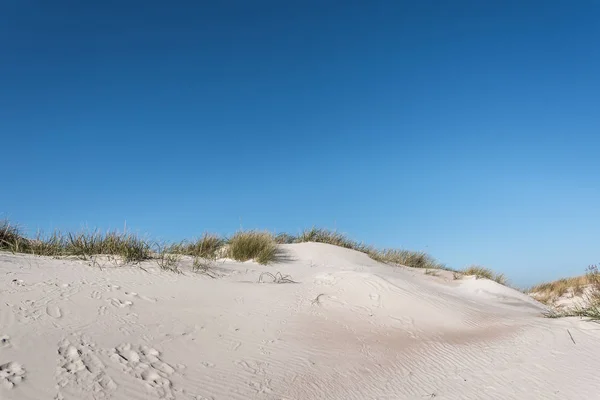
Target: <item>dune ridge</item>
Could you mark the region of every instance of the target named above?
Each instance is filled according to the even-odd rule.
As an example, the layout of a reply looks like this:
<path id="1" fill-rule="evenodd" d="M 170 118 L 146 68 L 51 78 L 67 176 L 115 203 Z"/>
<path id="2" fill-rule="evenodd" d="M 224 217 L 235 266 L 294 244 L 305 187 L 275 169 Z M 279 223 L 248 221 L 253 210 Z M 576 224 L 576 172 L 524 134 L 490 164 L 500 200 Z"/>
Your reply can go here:
<path id="1" fill-rule="evenodd" d="M 0 253 L 1 292 L 0 315 L 0 398 L 9 400 L 58 399 L 184 399 L 510 399 L 541 398 L 582 399 L 600 392 L 596 371 L 600 368 L 600 333 L 595 324 L 576 318 L 550 319 L 542 317 L 547 307 L 522 293 L 489 280 L 470 277 L 455 280 L 450 270 L 428 275 L 425 269 L 403 267 L 391 268 L 358 251 L 321 243 L 278 244 L 285 257 L 269 266 L 223 259 L 212 264 L 212 276 L 193 272 L 193 258 L 184 256 L 178 261 L 180 273 L 165 271 L 149 260 L 136 266 L 118 265 L 107 258 L 98 258 L 93 262 L 76 259 Z"/>

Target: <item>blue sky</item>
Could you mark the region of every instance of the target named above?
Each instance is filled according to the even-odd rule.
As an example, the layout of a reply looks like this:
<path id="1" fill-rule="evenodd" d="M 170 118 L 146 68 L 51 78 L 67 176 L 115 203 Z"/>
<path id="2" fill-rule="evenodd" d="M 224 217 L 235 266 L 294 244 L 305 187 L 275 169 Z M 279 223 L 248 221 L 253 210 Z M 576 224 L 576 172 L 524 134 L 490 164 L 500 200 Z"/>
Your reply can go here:
<path id="1" fill-rule="evenodd" d="M 505 273 L 519 286 L 583 272 L 588 264 L 600 262 L 600 23 L 600 3 L 591 1 L 450 1 L 360 1 L 88 2 L 0 1 L 0 130 L 4 168 L 0 213 L 30 229 L 121 228 L 124 223 L 141 233 L 168 240 L 197 236 L 206 231 L 230 234 L 240 227 L 295 232 L 314 225 L 338 230 L 375 245 L 425 250 L 456 269 L 476 262 Z"/>

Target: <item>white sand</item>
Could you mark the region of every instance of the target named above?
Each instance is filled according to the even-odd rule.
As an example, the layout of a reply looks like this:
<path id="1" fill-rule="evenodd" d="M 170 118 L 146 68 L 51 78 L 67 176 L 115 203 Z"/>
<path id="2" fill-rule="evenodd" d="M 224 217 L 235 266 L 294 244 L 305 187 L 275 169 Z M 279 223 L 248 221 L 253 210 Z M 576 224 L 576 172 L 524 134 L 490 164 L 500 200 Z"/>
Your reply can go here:
<path id="1" fill-rule="evenodd" d="M 76 260 L 63 260 L 1 253 L 0 263 L 0 399 L 118 399 L 442 399 L 591 399 L 600 397 L 600 325 L 575 319 L 552 320 L 541 317 L 544 307 L 527 296 L 490 281 L 471 278 L 454 281 L 451 274 L 423 275 L 423 271 L 382 265 L 357 252 L 323 244 L 309 243 L 283 246 L 291 260 L 270 266 L 230 262 L 219 264 L 217 280 L 189 272 L 190 260 L 183 263 L 184 274 L 161 272 L 153 261 L 132 267 L 116 267 L 107 262 L 102 269 Z M 261 271 L 288 273 L 298 284 L 257 283 Z"/>

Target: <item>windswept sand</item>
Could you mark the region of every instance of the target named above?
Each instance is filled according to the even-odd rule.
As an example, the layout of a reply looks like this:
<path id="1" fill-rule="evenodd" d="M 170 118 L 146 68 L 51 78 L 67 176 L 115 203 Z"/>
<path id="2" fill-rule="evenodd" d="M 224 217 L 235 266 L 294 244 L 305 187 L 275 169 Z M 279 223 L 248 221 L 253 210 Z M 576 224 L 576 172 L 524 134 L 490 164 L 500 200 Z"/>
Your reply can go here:
<path id="1" fill-rule="evenodd" d="M 552 320 L 541 317 L 545 307 L 525 295 L 490 281 L 471 278 L 454 281 L 451 273 L 441 272 L 439 276 L 424 275 L 424 271 L 381 265 L 361 253 L 324 244 L 307 243 L 281 246 L 288 259 L 275 265 L 261 266 L 254 263 L 220 262 L 216 268 L 217 279 L 189 272 L 190 260 L 182 261 L 183 274 L 163 272 L 151 261 L 138 266 L 118 267 L 107 261 L 101 268 L 79 260 L 64 260 L 0 253 L 0 400 L 85 399 L 196 399 L 587 399 L 600 398 L 600 325 L 575 319 Z M 289 274 L 297 283 L 257 283 L 262 272 Z"/>

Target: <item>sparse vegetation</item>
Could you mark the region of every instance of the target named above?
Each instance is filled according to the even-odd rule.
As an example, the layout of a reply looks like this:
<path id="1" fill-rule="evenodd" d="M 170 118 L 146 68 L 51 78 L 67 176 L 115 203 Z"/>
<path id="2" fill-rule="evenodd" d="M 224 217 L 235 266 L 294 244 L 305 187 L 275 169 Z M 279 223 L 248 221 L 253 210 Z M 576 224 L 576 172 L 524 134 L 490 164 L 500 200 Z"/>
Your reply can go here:
<path id="1" fill-rule="evenodd" d="M 532 294 L 535 299 L 543 303 L 549 304 L 568 293 L 571 289 L 574 295 L 579 295 L 583 294 L 583 290 L 587 285 L 591 284 L 588 274 L 580 276 L 560 279 L 552 282 L 548 282 L 536 285 L 529 289 L 528 293 Z"/>
<path id="2" fill-rule="evenodd" d="M 375 260 L 381 262 L 389 264 L 402 265 L 415 268 L 438 269 L 449 269 L 443 264 L 439 263 L 433 258 L 426 253 L 399 249 L 388 249 L 378 250 L 371 246 L 350 239 L 340 232 L 316 228 L 303 231 L 296 239 L 296 243 L 305 242 L 311 242 L 324 243 L 355 250 L 361 252 L 365 253 Z"/>
<path id="3" fill-rule="evenodd" d="M 477 279 L 485 278 L 486 279 L 492 280 L 498 283 L 503 285 L 507 285 L 507 280 L 504 274 L 498 274 L 494 272 L 488 268 L 476 265 L 467 268 L 461 271 L 462 275 L 467 275 L 476 276 Z"/>
<path id="4" fill-rule="evenodd" d="M 590 291 L 583 295 L 585 301 L 585 305 L 579 305 L 563 310 L 552 310 L 545 315 L 550 318 L 556 318 L 572 316 L 587 318 L 596 321 L 600 321 L 600 272 L 597 265 L 592 265 L 588 267 L 586 275 L 582 277 L 571 278 L 574 285 L 578 284 L 589 287 Z M 533 293 L 543 292 L 543 290 L 552 292 L 553 288 L 559 292 L 563 290 L 565 283 L 569 279 L 539 285 L 531 289 Z"/>
<path id="5" fill-rule="evenodd" d="M 155 254 L 155 258 L 157 263 L 161 269 L 175 272 L 179 272 L 178 265 L 181 259 L 181 254 L 172 252 L 171 250 L 171 246 L 162 245 L 158 245 L 157 251 Z"/>
<path id="6" fill-rule="evenodd" d="M 247 261 L 252 259 L 261 264 L 267 264 L 275 260 L 277 255 L 277 247 L 273 235 L 267 232 L 253 231 L 239 231 L 228 242 L 228 256 L 237 261 Z"/>
<path id="7" fill-rule="evenodd" d="M 96 231 L 62 235 L 59 231 L 45 237 L 40 235 L 35 239 L 28 239 L 14 226 L 5 221 L 0 226 L 0 250 L 4 250 L 50 256 L 58 256 L 73 255 L 87 259 L 94 255 L 105 254 L 119 256 L 126 262 L 136 262 L 152 258 L 156 259 L 159 266 L 164 269 L 177 270 L 176 265 L 179 261 L 179 256 L 186 255 L 194 258 L 194 268 L 199 271 L 204 271 L 220 257 L 230 257 L 238 261 L 254 260 L 262 264 L 268 264 L 276 259 L 278 252 L 277 245 L 307 242 L 324 243 L 355 250 L 369 255 L 372 259 L 392 265 L 402 265 L 415 268 L 436 269 L 449 269 L 426 253 L 399 249 L 387 249 L 379 250 L 371 246 L 350 239 L 342 233 L 313 227 L 296 236 L 285 233 L 274 235 L 267 232 L 255 231 L 239 231 L 229 239 L 213 234 L 204 234 L 199 240 L 185 241 L 169 246 L 158 246 L 158 251 L 152 253 L 150 242 L 130 233 L 107 232 L 103 233 Z"/>
<path id="8" fill-rule="evenodd" d="M 324 243 L 350 249 L 359 250 L 362 245 L 348 238 L 343 234 L 336 231 L 331 231 L 314 227 L 304 231 L 296 238 L 296 243 L 309 242 Z"/>
<path id="9" fill-rule="evenodd" d="M 446 269 L 445 265 L 439 263 L 429 255 L 423 252 L 418 252 L 406 250 L 390 249 L 385 249 L 383 250 L 371 250 L 368 254 L 374 259 L 381 262 L 394 264 L 403 265 L 415 268 L 436 269 Z"/>

